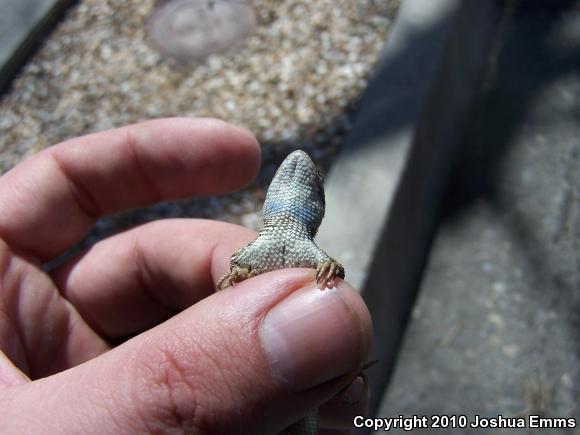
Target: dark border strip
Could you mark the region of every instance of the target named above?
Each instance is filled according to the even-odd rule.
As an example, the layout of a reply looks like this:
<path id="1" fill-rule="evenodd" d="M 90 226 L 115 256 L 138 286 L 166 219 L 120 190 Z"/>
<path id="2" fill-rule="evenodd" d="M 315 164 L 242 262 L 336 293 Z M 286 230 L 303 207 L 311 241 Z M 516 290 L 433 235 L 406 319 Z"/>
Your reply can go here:
<path id="1" fill-rule="evenodd" d="M 4 64 L 0 66 L 0 97 L 8 91 L 12 82 L 29 60 L 36 52 L 47 36 L 56 26 L 62 19 L 70 8 L 76 4 L 79 0 L 57 0 L 41 19 L 34 25 L 13 52 Z"/>

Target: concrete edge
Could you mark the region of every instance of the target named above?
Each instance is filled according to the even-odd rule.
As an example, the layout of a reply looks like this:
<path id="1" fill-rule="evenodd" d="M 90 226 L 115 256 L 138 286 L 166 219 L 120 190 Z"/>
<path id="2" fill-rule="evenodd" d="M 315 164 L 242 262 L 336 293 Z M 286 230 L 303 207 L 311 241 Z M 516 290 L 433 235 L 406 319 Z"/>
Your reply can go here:
<path id="1" fill-rule="evenodd" d="M 52 31 L 64 16 L 70 7 L 77 3 L 79 0 L 55 0 L 54 4 L 46 10 L 46 11 L 36 23 L 30 27 L 28 33 L 24 34 L 19 43 L 14 48 L 11 55 L 7 59 L 0 67 L 0 97 L 9 89 L 12 82 L 26 63 L 35 52 L 45 39 L 48 32 Z"/>
<path id="2" fill-rule="evenodd" d="M 437 222 L 438 209 L 456 151 L 466 127 L 471 106 L 477 99 L 502 10 L 501 2 L 404 0 L 379 64 L 362 100 L 360 112 L 345 146 L 332 168 L 326 185 L 328 217 L 322 226 L 318 241 L 330 254 L 344 263 L 349 281 L 361 289 L 374 320 L 375 339 L 372 359 L 378 359 L 379 363 L 368 372 L 369 382 L 373 391 L 370 406 L 371 414 L 375 415 L 396 362 L 397 354 L 416 295 Z"/>

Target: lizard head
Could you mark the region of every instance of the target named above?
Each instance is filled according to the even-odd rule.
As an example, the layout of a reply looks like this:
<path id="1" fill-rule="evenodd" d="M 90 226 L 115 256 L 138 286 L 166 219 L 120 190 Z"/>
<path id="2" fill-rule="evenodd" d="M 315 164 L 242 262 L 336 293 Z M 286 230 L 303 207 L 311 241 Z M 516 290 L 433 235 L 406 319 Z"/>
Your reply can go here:
<path id="1" fill-rule="evenodd" d="M 304 151 L 298 150 L 288 155 L 278 169 L 268 190 L 263 210 L 264 223 L 272 219 L 287 218 L 305 226 L 313 238 L 324 216 L 325 206 L 325 201 L 322 176 L 309 156 Z"/>

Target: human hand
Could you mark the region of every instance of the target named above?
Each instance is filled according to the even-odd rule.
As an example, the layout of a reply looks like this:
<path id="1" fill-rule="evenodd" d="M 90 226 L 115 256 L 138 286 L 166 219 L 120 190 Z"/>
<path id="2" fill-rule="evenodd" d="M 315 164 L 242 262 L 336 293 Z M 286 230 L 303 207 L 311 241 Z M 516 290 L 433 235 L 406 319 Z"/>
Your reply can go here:
<path id="1" fill-rule="evenodd" d="M 197 219 L 161 220 L 109 237 L 46 275 L 41 266 L 80 241 L 100 215 L 183 196 L 222 194 L 241 187 L 257 173 L 260 149 L 251 133 L 216 120 L 165 119 L 157 120 L 70 140 L 37 154 L 0 178 L 0 410 L 0 433 L 276 433 L 307 412 L 332 398 L 349 382 L 340 376 L 357 368 L 365 361 L 371 340 L 370 316 L 360 297 L 342 280 L 336 289 L 319 291 L 314 280 L 314 271 L 306 269 L 283 270 L 256 277 L 216 294 L 213 285 L 227 269 L 230 253 L 254 238 L 253 232 L 231 224 Z M 338 429 L 351 427 L 352 416 L 361 412 L 365 401 L 350 405 L 336 398 L 321 409 L 321 424 Z M 352 397 L 364 396 L 360 380 L 349 388 Z M 135 336 L 116 347 L 111 345 L 128 336 Z"/>

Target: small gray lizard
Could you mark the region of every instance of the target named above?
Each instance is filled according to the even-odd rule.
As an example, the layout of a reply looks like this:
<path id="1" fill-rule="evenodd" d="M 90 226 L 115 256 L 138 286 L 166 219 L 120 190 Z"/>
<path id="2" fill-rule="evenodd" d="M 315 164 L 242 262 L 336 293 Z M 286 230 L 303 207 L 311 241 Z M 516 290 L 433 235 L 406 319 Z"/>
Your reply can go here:
<path id="1" fill-rule="evenodd" d="M 313 240 L 323 219 L 325 210 L 325 200 L 322 176 L 308 155 L 305 151 L 297 150 L 288 155 L 278 169 L 268 189 L 263 208 L 264 227 L 254 241 L 234 253 L 230 260 L 230 272 L 219 280 L 217 286 L 220 290 L 251 277 L 274 270 L 304 267 L 316 269 L 316 280 L 323 288 L 331 285 L 336 277 L 344 278 L 344 269 L 342 265 L 330 257 L 315 244 Z"/>
<path id="2" fill-rule="evenodd" d="M 217 286 L 220 290 L 241 281 L 266 272 L 285 268 L 304 267 L 316 269 L 316 281 L 321 288 L 331 287 L 336 277 L 344 278 L 344 269 L 342 265 L 330 257 L 313 242 L 314 238 L 325 213 L 325 200 L 322 176 L 308 155 L 305 151 L 297 150 L 287 156 L 278 169 L 269 187 L 263 207 L 264 226 L 255 240 L 235 252 L 230 259 L 230 272 L 219 280 Z M 315 408 L 304 418 L 286 430 L 293 435 L 315 435 L 317 431 L 317 412 Z"/>

